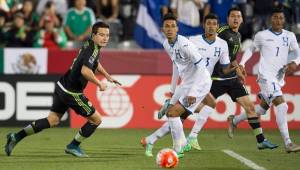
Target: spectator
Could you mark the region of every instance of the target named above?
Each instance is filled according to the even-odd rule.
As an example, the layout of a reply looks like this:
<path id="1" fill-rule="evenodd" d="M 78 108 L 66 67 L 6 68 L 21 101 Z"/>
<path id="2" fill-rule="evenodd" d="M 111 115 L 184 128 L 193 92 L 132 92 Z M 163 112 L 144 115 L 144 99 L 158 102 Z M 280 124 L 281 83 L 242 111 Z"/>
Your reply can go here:
<path id="1" fill-rule="evenodd" d="M 206 7 L 204 15 L 207 15 L 209 13 L 215 13 L 219 18 L 219 22 L 220 24 L 224 24 L 227 23 L 227 13 L 230 8 L 234 5 L 235 0 L 208 0 L 208 3 Z"/>
<path id="2" fill-rule="evenodd" d="M 272 11 L 272 10 L 277 2 L 276 0 L 252 0 L 254 13 L 253 30 L 253 32 L 254 34 L 261 30 L 268 28 L 270 24 L 269 21 L 269 17 Z"/>
<path id="3" fill-rule="evenodd" d="M 50 1 L 54 3 L 56 7 L 56 12 L 59 16 L 60 18 L 64 19 L 65 16 L 68 9 L 68 5 L 67 0 L 38 0 L 37 10 L 36 8 L 36 10 L 39 15 L 42 15 L 45 10 L 46 3 Z"/>
<path id="4" fill-rule="evenodd" d="M 106 23 L 110 26 L 110 41 L 108 45 L 108 47 L 116 47 L 119 42 L 122 29 L 122 26 L 120 20 L 118 19 L 119 13 L 119 0 L 97 0 L 96 3 L 96 14 L 98 19 Z"/>
<path id="5" fill-rule="evenodd" d="M 37 31 L 38 29 L 39 16 L 37 14 L 34 10 L 34 5 L 32 0 L 24 0 L 23 2 L 23 6 L 21 10 L 19 11 L 23 13 L 26 27 L 26 29 L 31 30 Z"/>
<path id="6" fill-rule="evenodd" d="M 178 20 L 183 23 L 187 25 L 195 27 L 200 26 L 200 15 L 199 11 L 203 4 L 202 4 L 201 0 L 172 0 L 170 6 L 173 12 L 174 13 L 178 16 Z"/>
<path id="7" fill-rule="evenodd" d="M 14 13 L 18 11 L 21 7 L 22 6 L 18 0 L 0 0 L 0 11 L 5 12 L 6 16 L 9 20 L 11 20 Z"/>
<path id="8" fill-rule="evenodd" d="M 28 30 L 25 29 L 26 25 L 25 27 L 24 15 L 23 14 L 19 12 L 14 15 L 13 25 L 12 28 L 5 32 L 2 30 L 0 34 L 1 40 L 3 36 L 3 38 L 6 43 L 6 46 L 9 47 L 31 47 L 32 45 L 32 32 Z"/>
<path id="9" fill-rule="evenodd" d="M 54 2 L 52 1 L 48 1 L 45 6 L 45 9 L 42 15 L 40 20 L 39 25 L 40 28 L 44 27 L 44 24 L 46 19 L 51 20 L 54 24 L 55 27 L 57 27 L 61 26 L 59 17 L 58 16 L 56 13 L 56 6 Z"/>
<path id="10" fill-rule="evenodd" d="M 97 5 L 96 12 L 97 10 L 96 14 L 97 18 L 98 18 L 106 22 L 109 21 L 116 21 L 118 17 L 119 13 L 119 0 L 97 0 L 96 7 Z"/>
<path id="11" fill-rule="evenodd" d="M 52 19 L 54 18 L 46 17 L 44 19 L 44 29 L 41 29 L 37 34 L 35 38 L 34 48 L 35 47 L 56 48 L 62 48 L 66 47 L 67 39 L 67 38 L 63 30 L 64 29 L 55 28 L 55 21 Z"/>
<path id="12" fill-rule="evenodd" d="M 86 0 L 75 0 L 75 7 L 68 10 L 64 23 L 65 31 L 69 39 L 70 40 L 74 41 L 74 47 L 75 47 L 79 46 L 81 41 L 83 41 L 89 37 L 91 31 L 91 27 L 92 25 L 95 21 L 95 16 L 92 10 L 91 9 L 86 7 Z"/>
<path id="13" fill-rule="evenodd" d="M 132 39 L 133 35 L 133 31 L 135 27 L 135 22 L 137 14 L 139 4 L 139 0 L 120 0 L 120 16 L 121 24 L 123 25 L 122 34 L 122 38 L 123 40 L 127 40 Z"/>

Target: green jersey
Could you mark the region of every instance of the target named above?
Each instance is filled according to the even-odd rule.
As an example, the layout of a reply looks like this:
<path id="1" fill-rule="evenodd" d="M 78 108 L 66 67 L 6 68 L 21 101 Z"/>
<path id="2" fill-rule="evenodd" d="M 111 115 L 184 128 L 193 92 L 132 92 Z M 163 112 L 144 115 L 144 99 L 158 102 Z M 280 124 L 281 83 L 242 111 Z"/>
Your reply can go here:
<path id="1" fill-rule="evenodd" d="M 66 18 L 64 24 L 64 26 L 68 26 L 70 28 L 71 32 L 77 36 L 79 36 L 81 35 L 90 27 L 95 23 L 95 16 L 92 10 L 88 8 L 86 8 L 81 11 L 79 11 L 75 8 L 71 8 L 67 13 Z"/>
<path id="2" fill-rule="evenodd" d="M 231 62 L 235 60 L 238 52 L 240 48 L 241 42 L 241 36 L 239 32 L 235 32 L 227 25 L 220 27 L 218 31 L 218 36 L 227 42 L 228 46 L 230 61 Z M 229 74 L 227 74 L 225 75 L 222 70 L 222 65 L 218 62 L 217 62 L 214 68 L 214 70 L 212 76 L 212 77 L 217 78 L 231 78 L 236 77 L 236 73 L 235 71 Z"/>

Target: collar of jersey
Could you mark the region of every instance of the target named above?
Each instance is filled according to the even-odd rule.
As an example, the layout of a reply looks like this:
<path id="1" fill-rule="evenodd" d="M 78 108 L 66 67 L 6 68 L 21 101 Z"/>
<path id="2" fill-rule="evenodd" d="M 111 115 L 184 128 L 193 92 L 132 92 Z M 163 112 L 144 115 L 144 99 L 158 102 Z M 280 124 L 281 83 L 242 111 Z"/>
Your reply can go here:
<path id="1" fill-rule="evenodd" d="M 275 32 L 271 30 L 273 29 L 269 28 L 268 30 L 274 34 L 278 36 L 278 35 L 282 34 L 283 31 L 279 32 Z"/>
<path id="2" fill-rule="evenodd" d="M 175 42 L 169 43 L 172 48 L 173 48 L 178 39 L 178 33 L 176 36 L 176 39 L 173 41 Z"/>
<path id="3" fill-rule="evenodd" d="M 204 41 L 210 45 L 214 43 L 215 41 L 216 40 L 211 41 L 207 40 L 204 33 L 203 35 L 202 33 L 202 37 Z"/>

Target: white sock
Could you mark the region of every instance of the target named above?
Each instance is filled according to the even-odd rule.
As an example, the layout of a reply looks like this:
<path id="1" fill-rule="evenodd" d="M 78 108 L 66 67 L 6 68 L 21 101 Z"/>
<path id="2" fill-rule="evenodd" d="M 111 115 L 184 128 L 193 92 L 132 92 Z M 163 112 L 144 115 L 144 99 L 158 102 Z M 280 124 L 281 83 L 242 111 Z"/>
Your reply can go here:
<path id="1" fill-rule="evenodd" d="M 277 125 L 278 127 L 285 144 L 286 145 L 290 143 L 291 143 L 291 138 L 290 140 L 289 134 L 287 120 L 287 115 L 288 105 L 285 103 L 283 103 L 275 107 L 276 113 L 276 119 Z"/>
<path id="2" fill-rule="evenodd" d="M 206 122 L 208 118 L 210 115 L 214 110 L 213 108 L 206 105 L 205 105 L 198 114 L 198 116 L 191 131 L 189 135 L 189 137 L 193 138 L 197 138 L 198 134 L 199 133 Z"/>
<path id="3" fill-rule="evenodd" d="M 168 122 L 165 122 L 162 126 L 150 135 L 146 137 L 146 142 L 153 145 L 158 139 L 164 136 L 169 132 L 170 132 L 170 127 Z"/>
<path id="4" fill-rule="evenodd" d="M 184 134 L 183 130 L 183 126 L 181 121 L 180 118 L 181 117 L 170 117 L 169 116 L 168 121 L 170 128 L 172 136 L 173 142 L 173 147 L 176 152 L 180 152 L 181 150 L 181 145 L 182 147 L 181 140 L 183 139 L 182 135 Z"/>
<path id="5" fill-rule="evenodd" d="M 247 120 L 248 117 L 247 116 L 246 112 L 242 112 L 244 113 L 240 113 L 240 114 L 235 116 L 233 120 L 233 123 L 236 125 L 242 121 Z M 267 110 L 266 110 L 263 108 L 258 104 L 259 105 L 255 105 L 255 111 L 257 114 L 257 116 L 263 115 L 265 114 Z"/>

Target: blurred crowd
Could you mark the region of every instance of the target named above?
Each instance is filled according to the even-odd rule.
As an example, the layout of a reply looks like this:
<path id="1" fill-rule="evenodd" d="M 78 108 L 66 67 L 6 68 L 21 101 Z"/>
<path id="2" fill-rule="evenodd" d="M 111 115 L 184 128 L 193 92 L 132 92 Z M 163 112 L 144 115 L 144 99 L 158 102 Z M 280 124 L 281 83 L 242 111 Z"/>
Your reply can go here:
<path id="1" fill-rule="evenodd" d="M 75 48 L 79 47 L 81 42 L 90 36 L 91 26 L 94 22 L 99 20 L 107 22 L 110 26 L 111 36 L 109 47 L 117 49 L 119 44 L 130 42 L 134 42 L 133 37 L 133 33 L 135 26 L 135 22 L 138 11 L 140 0 L 0 0 L 0 42 L 1 46 L 12 47 L 35 47 L 58 48 Z M 286 28 L 294 32 L 299 36 L 300 34 L 300 0 L 151 0 L 152 3 L 160 4 L 160 17 L 170 11 L 176 13 L 180 21 L 193 27 L 200 27 L 204 16 L 210 12 L 216 13 L 219 17 L 221 23 L 226 23 L 227 10 L 233 6 L 239 6 L 243 12 L 244 23 L 240 31 L 244 40 L 251 39 L 254 34 L 258 31 L 269 27 L 269 16 L 274 6 L 280 6 L 284 8 L 287 23 Z"/>

